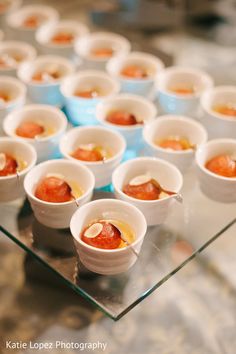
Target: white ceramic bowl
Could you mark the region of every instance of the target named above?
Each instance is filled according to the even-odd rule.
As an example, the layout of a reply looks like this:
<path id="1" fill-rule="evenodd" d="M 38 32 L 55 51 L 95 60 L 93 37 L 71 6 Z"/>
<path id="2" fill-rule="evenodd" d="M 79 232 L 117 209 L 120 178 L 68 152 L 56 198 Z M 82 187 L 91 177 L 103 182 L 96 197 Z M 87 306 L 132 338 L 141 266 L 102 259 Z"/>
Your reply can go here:
<path id="1" fill-rule="evenodd" d="M 5 153 L 11 155 L 18 160 L 24 160 L 27 164 L 26 168 L 18 173 L 18 179 L 16 175 L 12 175 L 8 176 L 0 177 L 0 202 L 8 202 L 20 198 L 24 196 L 24 190 L 23 185 L 24 179 L 26 175 L 36 163 L 37 155 L 35 149 L 29 144 L 25 142 L 6 137 L 0 137 L 0 153 Z"/>
<path id="2" fill-rule="evenodd" d="M 39 45 L 42 52 L 46 54 L 50 54 L 64 56 L 69 59 L 73 59 L 75 53 L 74 50 L 74 43 L 76 39 L 87 34 L 89 31 L 87 27 L 83 24 L 77 21 L 71 20 L 61 20 L 63 21 L 53 22 L 47 23 L 39 28 L 36 33 L 36 40 Z M 75 39 L 74 39 L 73 43 L 65 44 L 55 44 L 51 42 L 51 38 L 56 34 L 64 31 L 68 32 L 74 35 Z"/>
<path id="3" fill-rule="evenodd" d="M 24 188 L 36 218 L 41 223 L 52 228 L 65 228 L 69 227 L 71 218 L 76 209 L 80 206 L 91 200 L 94 186 L 94 177 L 90 170 L 84 165 L 71 161 L 60 159 L 58 160 L 51 160 L 42 163 L 33 168 L 27 176 L 24 182 Z M 40 180 L 45 177 L 49 173 L 63 174 L 67 179 L 77 183 L 82 189 L 84 193 L 81 197 L 77 199 L 77 204 L 76 204 L 75 200 L 63 203 L 56 203 L 46 202 L 35 197 L 35 190 Z"/>
<path id="4" fill-rule="evenodd" d="M 4 42 L 0 42 L 0 57 L 3 55 L 10 55 L 8 56 L 14 55 L 18 55 L 22 57 L 22 61 L 20 63 L 14 60 L 10 67 L 0 67 L 0 75 L 9 75 L 14 76 L 16 75 L 16 71 L 19 66 L 22 62 L 35 59 L 37 53 L 34 47 L 25 42 L 17 41 L 2 41 Z"/>
<path id="5" fill-rule="evenodd" d="M 15 11 L 21 6 L 22 2 L 22 0 L 11 0 L 7 3 L 9 4 L 0 14 L 0 28 L 7 32 L 6 17 L 11 13 Z"/>
<path id="6" fill-rule="evenodd" d="M 83 64 L 85 68 L 90 69 L 105 70 L 106 64 L 110 58 L 98 57 L 91 55 L 91 51 L 95 49 L 111 48 L 114 52 L 113 56 L 121 55 L 125 55 L 129 53 L 131 46 L 130 42 L 124 37 L 115 33 L 109 32 L 96 32 L 87 35 L 78 39 L 78 40 L 75 44 L 75 51 L 79 57 L 83 60 Z"/>
<path id="7" fill-rule="evenodd" d="M 121 126 L 110 123 L 106 121 L 107 114 L 114 110 L 123 110 L 135 115 L 136 117 L 144 120 L 144 124 L 149 123 L 156 117 L 157 111 L 156 107 L 153 103 L 146 99 L 137 95 L 127 94 L 120 94 L 113 97 L 107 98 L 100 102 L 97 107 L 96 112 L 96 117 L 100 124 L 110 128 L 117 131 L 123 135 L 126 141 L 128 147 L 136 147 L 141 144 L 143 125 L 139 124 L 130 126 Z"/>
<path id="8" fill-rule="evenodd" d="M 153 156 L 164 159 L 176 165 L 181 171 L 181 172 L 185 172 L 192 164 L 194 160 L 195 150 L 190 149 L 188 150 L 176 151 L 169 149 L 165 149 L 158 146 L 155 142 L 160 140 L 165 139 L 171 136 L 176 136 L 188 139 L 191 144 L 198 147 L 207 141 L 207 133 L 203 126 L 199 123 L 192 119 L 187 117 L 175 115 L 164 115 L 159 117 L 154 121 L 144 127 L 143 133 L 143 137 L 146 143 L 149 150 Z"/>
<path id="9" fill-rule="evenodd" d="M 0 108 L 0 135 L 4 134 L 3 133 L 2 126 L 4 117 L 12 111 L 21 107 L 24 105 L 26 98 L 26 89 L 25 85 L 15 78 L 5 76 L 1 76 L 3 77 L 0 77 L 0 92 L 4 92 L 9 93 L 11 97 L 10 101 L 1 103 Z"/>
<path id="10" fill-rule="evenodd" d="M 25 19 L 31 16 L 37 15 L 41 15 L 45 17 L 45 21 L 41 24 L 51 21 L 57 21 L 59 17 L 58 12 L 52 7 L 46 5 L 40 4 L 31 4 L 33 5 L 28 5 L 21 7 L 15 11 L 9 14 L 6 19 L 6 23 L 10 31 L 11 37 L 28 42 L 34 44 L 35 42 L 35 33 L 38 27 L 34 28 L 27 28 L 22 25 Z"/>
<path id="11" fill-rule="evenodd" d="M 201 70 L 194 68 L 184 67 L 180 67 L 176 66 L 167 68 L 161 72 L 157 79 L 156 84 L 156 88 L 160 105 L 164 113 L 180 114 L 194 116 L 194 117 L 198 115 L 199 107 L 199 102 L 201 94 L 207 89 L 213 87 L 213 80 L 208 74 Z M 170 91 L 169 90 L 171 86 L 183 85 L 184 84 L 189 85 L 195 89 L 195 92 L 192 94 L 176 94 Z"/>
<path id="12" fill-rule="evenodd" d="M 64 80 L 61 86 L 61 92 L 64 97 L 65 101 L 65 105 L 67 114 L 72 124 L 77 125 L 91 125 L 97 123 L 95 116 L 95 110 L 98 103 L 102 100 L 107 97 L 115 94 L 119 92 L 120 86 L 118 82 L 107 74 L 100 71 L 94 70 L 86 70 L 84 71 L 79 71 L 74 75 L 69 77 Z M 78 89 L 85 90 L 93 88 L 98 88 L 102 90 L 103 96 L 98 97 L 89 99 L 74 96 L 74 92 Z"/>
<path id="13" fill-rule="evenodd" d="M 165 220 L 168 214 L 170 206 L 175 202 L 174 198 L 170 196 L 166 198 L 158 200 L 141 200 L 128 196 L 122 191 L 124 186 L 129 183 L 130 180 L 137 176 L 149 173 L 155 180 L 157 180 L 164 189 L 178 193 L 182 187 L 183 181 L 181 173 L 175 166 L 164 160 L 150 157 L 140 157 L 122 163 L 114 172 L 112 176 L 112 182 L 114 187 L 116 198 L 129 202 L 141 210 L 145 217 L 148 225 L 155 225 L 162 224 Z"/>
<path id="14" fill-rule="evenodd" d="M 63 97 L 60 91 L 60 85 L 63 80 L 66 76 L 71 75 L 74 71 L 74 66 L 68 59 L 58 56 L 54 56 L 41 56 L 32 61 L 27 62 L 20 65 L 18 72 L 18 77 L 27 85 L 29 98 L 32 102 L 36 103 L 54 105 L 52 106 L 62 107 L 64 103 Z M 45 70 L 49 67 L 55 67 L 61 72 L 61 76 L 59 79 L 49 82 L 38 83 L 38 82 L 32 80 L 32 76 L 36 71 L 41 70 Z"/>
<path id="15" fill-rule="evenodd" d="M 125 151 L 126 145 L 124 138 L 118 133 L 109 129 L 104 127 L 92 126 L 85 127 L 78 127 L 70 130 L 61 140 L 60 145 L 60 149 L 63 156 L 74 161 L 78 161 L 82 163 L 88 167 L 93 173 L 95 177 L 95 187 L 97 188 L 105 186 L 111 183 L 111 176 L 113 171 L 120 163 L 122 158 Z M 78 146 L 82 144 L 88 144 L 90 143 L 95 143 L 96 145 L 106 147 L 112 151 L 113 156 L 105 161 L 91 162 L 81 161 L 76 159 L 71 156 L 71 153 L 75 151 Z"/>
<path id="16" fill-rule="evenodd" d="M 142 213 L 136 208 L 130 204 L 125 202 L 112 199 L 102 199 L 88 203 L 75 212 L 71 220 L 70 228 L 74 239 L 75 245 L 81 261 L 87 269 L 93 272 L 106 275 L 111 275 L 121 273 L 126 271 L 136 262 L 137 257 L 130 246 L 123 248 L 109 250 L 92 247 L 81 240 L 81 233 L 88 224 L 97 219 L 115 219 L 127 223 L 134 231 L 136 239 L 132 244 L 132 247 L 139 255 L 147 227 L 145 219 Z"/>
<path id="17" fill-rule="evenodd" d="M 197 152 L 196 155 L 197 172 L 201 190 L 207 196 L 211 199 L 224 203 L 232 203 L 236 202 L 236 178 L 229 178 L 217 175 L 206 169 L 205 164 L 212 158 L 218 155 L 225 154 L 236 154 L 236 139 L 214 139 L 201 146 Z"/>
<path id="18" fill-rule="evenodd" d="M 59 142 L 62 136 L 65 132 L 67 125 L 67 121 L 66 117 L 62 111 L 57 108 L 46 105 L 27 105 L 22 108 L 17 110 L 16 110 L 8 115 L 5 119 L 3 123 L 3 128 L 5 132 L 8 136 L 29 142 L 36 149 L 38 157 L 38 161 L 42 161 L 58 156 L 59 152 Z M 16 135 L 16 128 L 24 121 L 34 121 L 34 120 L 42 122 L 43 125 L 51 127 L 54 131 L 52 135 L 38 139 L 24 138 Z"/>
<path id="19" fill-rule="evenodd" d="M 131 93 L 149 97 L 152 93 L 154 86 L 155 81 L 161 71 L 163 70 L 164 66 L 163 62 L 158 58 L 150 54 L 141 52 L 132 52 L 124 56 L 120 56 L 112 58 L 107 64 L 106 68 L 109 74 L 119 79 L 121 84 L 121 92 Z M 152 73 L 148 78 L 139 79 L 127 78 L 121 75 L 121 70 L 128 65 L 139 65 L 142 67 L 146 68 Z"/>
<path id="20" fill-rule="evenodd" d="M 236 138 L 236 117 L 232 117 L 223 115 L 214 111 L 214 106 L 222 105 L 227 104 L 231 104 L 236 105 L 236 86 L 217 86 L 219 87 L 214 87 L 208 90 L 202 95 L 201 100 L 202 116 L 201 118 L 202 122 L 207 129 L 211 138 L 218 138 L 222 137 L 229 138 Z"/>

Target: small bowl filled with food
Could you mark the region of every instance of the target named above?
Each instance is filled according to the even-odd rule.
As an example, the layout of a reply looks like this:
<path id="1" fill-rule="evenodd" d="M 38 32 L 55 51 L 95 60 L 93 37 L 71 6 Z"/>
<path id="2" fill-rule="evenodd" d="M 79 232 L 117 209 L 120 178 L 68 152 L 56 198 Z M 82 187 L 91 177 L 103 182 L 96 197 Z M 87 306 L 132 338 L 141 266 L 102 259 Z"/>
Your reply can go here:
<path id="1" fill-rule="evenodd" d="M 100 124 L 109 128 L 115 130 L 123 135 L 126 141 L 128 147 L 137 147 L 141 144 L 142 136 L 142 130 L 145 124 L 152 122 L 156 116 L 157 110 L 154 104 L 145 98 L 141 97 L 137 95 L 127 94 L 121 94 L 111 97 L 107 98 L 100 102 L 96 110 L 96 117 Z"/>
<path id="2" fill-rule="evenodd" d="M 0 42 L 0 75 L 6 75 L 15 76 L 18 68 L 20 64 L 26 61 L 35 59 L 36 55 L 37 55 L 36 51 L 34 47 L 25 42 L 17 41 L 2 41 L 4 42 Z"/>
<path id="3" fill-rule="evenodd" d="M 214 87 L 208 90 L 202 95 L 201 99 L 202 117 L 201 116 L 202 122 L 207 129 L 211 138 L 219 138 L 223 136 L 226 138 L 236 138 L 236 86 L 217 86 L 219 87 Z"/>
<path id="4" fill-rule="evenodd" d="M 202 192 L 211 199 L 224 203 L 232 203 L 236 202 L 236 139 L 214 139 L 201 146 L 196 154 L 196 159 L 198 178 Z"/>
<path id="5" fill-rule="evenodd" d="M 55 106 L 57 106 L 61 108 L 64 104 L 64 100 L 62 95 L 60 91 L 60 86 L 63 79 L 70 75 L 74 72 L 74 65 L 67 59 L 59 56 L 47 55 L 41 56 L 32 61 L 27 62 L 20 65 L 18 72 L 18 77 L 27 85 L 29 98 L 33 103 L 48 104 Z"/>
<path id="6" fill-rule="evenodd" d="M 56 22 L 51 22 L 44 25 L 39 28 L 36 33 L 36 40 L 39 45 L 42 52 L 46 54 L 50 54 L 64 56 L 69 59 L 73 59 L 75 54 L 74 49 L 74 44 L 77 39 L 85 35 L 89 32 L 88 28 L 83 24 L 77 21 L 71 20 L 63 20 Z"/>
<path id="7" fill-rule="evenodd" d="M 85 71 L 80 71 L 74 75 L 69 77 L 64 80 L 61 86 L 61 92 L 64 97 L 65 101 L 65 108 L 70 120 L 73 125 L 91 125 L 97 123 L 95 116 L 95 110 L 98 103 L 105 98 L 113 95 L 119 92 L 120 86 L 118 82 L 107 74 L 100 71 L 92 70 L 83 70 Z"/>
<path id="8" fill-rule="evenodd" d="M 39 27 L 47 22 L 52 21 L 57 21 L 59 17 L 58 12 L 52 7 L 46 5 L 38 4 L 28 5 L 21 7 L 15 11 L 9 14 L 6 19 L 6 23 L 10 31 L 12 37 L 16 39 L 25 40 L 23 41 L 29 42 L 33 44 L 35 43 L 35 32 Z"/>
<path id="9" fill-rule="evenodd" d="M 145 126 L 143 132 L 143 136 L 149 151 L 153 156 L 162 158 L 176 165 L 182 172 L 186 172 L 193 162 L 196 149 L 207 141 L 207 133 L 205 129 L 201 124 L 190 118 L 176 115 L 164 115 L 159 117 L 153 122 Z"/>
<path id="10" fill-rule="evenodd" d="M 124 92 L 136 94 L 143 96 L 150 96 L 154 88 L 154 84 L 157 77 L 164 67 L 163 62 L 158 58 L 153 55 L 147 53 L 141 52 L 131 52 L 129 54 L 112 58 L 108 63 L 106 68 L 109 74 L 115 77 L 120 80 L 121 86 L 121 91 Z"/>
<path id="11" fill-rule="evenodd" d="M 67 119 L 62 111 L 55 107 L 44 105 L 26 105 L 20 109 L 16 110 L 4 118 L 3 129 L 8 136 L 22 140 L 24 140 L 32 145 L 36 149 L 38 157 L 38 161 L 46 160 L 58 156 L 59 152 L 59 142 L 67 127 Z"/>
<path id="12" fill-rule="evenodd" d="M 69 227 L 71 218 L 76 209 L 87 202 L 91 200 L 95 183 L 93 174 L 87 167 L 79 163 L 62 159 L 60 160 L 50 160 L 42 163 L 33 168 L 27 176 L 24 182 L 24 187 L 35 216 L 38 221 L 44 225 L 53 228 L 58 228 L 60 229 Z"/>
<path id="13" fill-rule="evenodd" d="M 129 53 L 131 46 L 130 42 L 124 37 L 115 33 L 109 32 L 93 32 L 95 33 L 88 34 L 78 39 L 75 44 L 75 51 L 79 58 L 83 60 L 83 66 L 88 69 L 104 70 L 108 61 L 113 57 L 119 55 L 125 55 Z"/>
<path id="14" fill-rule="evenodd" d="M 135 207 L 127 202 L 110 199 L 102 199 L 88 203 L 75 212 L 71 220 L 70 228 L 80 260 L 86 268 L 93 272 L 106 275 L 118 274 L 127 271 L 136 261 L 139 255 L 147 228 L 146 221 L 142 213 Z"/>
<path id="15" fill-rule="evenodd" d="M 157 225 L 164 222 L 174 201 L 182 201 L 181 195 L 179 194 L 183 183 L 183 179 L 179 170 L 172 164 L 161 159 L 149 157 L 140 157 L 125 162 L 118 166 L 114 172 L 112 177 L 112 181 L 116 197 L 132 204 L 141 210 L 145 217 L 148 225 Z"/>
<path id="16" fill-rule="evenodd" d="M 1 137 L 0 140 L 0 202 L 9 202 L 24 196 L 24 190 L 23 185 L 24 179 L 26 175 L 33 167 L 36 163 L 37 155 L 35 149 L 29 144 L 25 142 L 6 137 Z"/>
<path id="17" fill-rule="evenodd" d="M 97 188 L 105 186 L 111 183 L 111 176 L 114 169 L 118 166 L 121 161 L 125 151 L 126 145 L 124 138 L 120 134 L 105 127 L 93 126 L 87 126 L 85 127 L 79 127 L 71 129 L 68 133 L 63 136 L 60 143 L 60 148 L 62 155 L 66 158 L 78 161 L 87 166 L 93 173 L 95 177 L 95 187 Z"/>
<path id="18" fill-rule="evenodd" d="M 159 102 L 160 106 L 164 113 L 182 114 L 184 115 L 197 116 L 199 112 L 200 97 L 203 92 L 213 86 L 213 81 L 211 77 L 205 72 L 199 69 L 186 67 L 169 67 L 162 71 L 158 77 L 156 83 L 156 89 Z"/>
<path id="19" fill-rule="evenodd" d="M 26 98 L 26 88 L 24 84 L 22 83 L 17 79 L 11 77 L 3 76 L 1 77 L 0 78 L 0 132 L 2 135 L 2 129 L 3 119 L 6 115 L 12 111 L 21 107 L 24 105 Z"/>

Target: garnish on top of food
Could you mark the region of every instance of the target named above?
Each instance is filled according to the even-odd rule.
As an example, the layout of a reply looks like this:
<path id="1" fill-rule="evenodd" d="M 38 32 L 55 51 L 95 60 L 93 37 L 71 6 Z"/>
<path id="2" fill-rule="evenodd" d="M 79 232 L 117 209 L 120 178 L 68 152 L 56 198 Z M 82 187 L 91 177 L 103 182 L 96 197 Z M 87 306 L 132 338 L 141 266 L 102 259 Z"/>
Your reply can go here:
<path id="1" fill-rule="evenodd" d="M 96 88 L 90 88 L 92 89 L 80 90 L 79 89 L 74 92 L 74 96 L 75 96 L 88 99 L 96 98 L 100 96 L 102 96 L 101 91 L 100 89 Z"/>
<path id="2" fill-rule="evenodd" d="M 88 143 L 90 144 L 83 144 L 79 145 L 77 149 L 73 152 L 72 151 L 71 156 L 79 160 L 91 162 L 104 161 L 112 157 L 112 153 L 111 153 L 110 149 L 107 148 L 93 143 Z"/>
<path id="3" fill-rule="evenodd" d="M 218 155 L 212 158 L 208 161 L 207 162 L 205 166 L 208 170 L 218 175 L 225 177 L 231 178 L 235 178 L 236 176 L 236 153 L 235 156 L 234 156 L 227 154 L 221 154 L 223 155 Z"/>
<path id="4" fill-rule="evenodd" d="M 82 241 L 93 247 L 97 248 L 106 249 L 116 249 L 125 247 L 135 241 L 135 236 L 133 231 L 130 226 L 122 221 L 116 220 L 107 220 L 101 219 L 91 222 L 82 232 L 81 237 Z"/>
<path id="5" fill-rule="evenodd" d="M 129 196 L 135 198 L 135 199 L 146 200 L 156 200 L 165 198 L 171 195 L 175 194 L 175 192 L 167 191 L 163 189 L 157 181 L 148 174 L 143 174 L 145 175 L 140 175 L 135 177 L 127 184 L 123 187 L 123 192 Z"/>
<path id="6" fill-rule="evenodd" d="M 37 82 L 42 83 L 52 82 L 61 78 L 62 76 L 62 75 L 57 65 L 53 64 L 49 64 L 48 67 L 43 70 L 37 70 L 32 76 L 32 80 Z"/>

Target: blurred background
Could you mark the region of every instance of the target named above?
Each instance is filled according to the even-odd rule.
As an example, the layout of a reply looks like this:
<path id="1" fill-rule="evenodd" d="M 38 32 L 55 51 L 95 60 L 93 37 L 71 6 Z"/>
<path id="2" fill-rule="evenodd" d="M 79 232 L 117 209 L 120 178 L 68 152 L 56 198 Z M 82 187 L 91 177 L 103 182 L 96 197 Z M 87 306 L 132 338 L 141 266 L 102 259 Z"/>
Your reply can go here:
<path id="1" fill-rule="evenodd" d="M 235 273 L 236 263 L 234 250 L 236 231 L 235 224 L 226 232 L 200 256 L 193 261 L 153 294 L 118 322 L 113 322 L 71 290 L 62 285 L 45 269 L 36 263 L 4 235 L 0 233 L 0 352 L 4 354 L 11 352 L 5 348 L 5 340 L 16 340 L 43 342 L 59 340 L 82 342 L 92 342 L 99 341 L 108 343 L 105 353 L 119 354 L 123 353 L 170 354 L 234 354 L 236 346 L 236 280 Z M 106 29 L 122 34 L 132 41 L 134 48 L 152 53 L 160 57 L 167 64 L 191 65 L 204 69 L 213 76 L 217 84 L 236 84 L 235 64 L 236 60 L 236 1 L 232 0 L 109 0 L 45 0 L 43 1 L 24 1 L 24 4 L 44 3 L 56 7 L 63 18 L 77 19 L 87 24 L 93 29 Z M 75 353 L 77 350 L 69 349 L 65 353 Z M 61 353 L 61 350 L 51 350 L 50 353 Z M 37 273 L 41 274 L 39 282 Z M 14 350 L 19 353 L 24 351 Z"/>

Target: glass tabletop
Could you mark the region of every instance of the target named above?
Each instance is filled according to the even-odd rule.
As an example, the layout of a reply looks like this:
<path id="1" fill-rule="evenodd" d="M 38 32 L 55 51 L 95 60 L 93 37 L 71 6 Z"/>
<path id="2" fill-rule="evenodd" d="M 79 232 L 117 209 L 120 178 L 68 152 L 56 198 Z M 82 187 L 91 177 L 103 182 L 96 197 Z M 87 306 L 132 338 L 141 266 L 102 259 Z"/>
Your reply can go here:
<path id="1" fill-rule="evenodd" d="M 140 254 L 136 263 L 129 271 L 115 276 L 103 276 L 92 273 L 83 267 L 76 253 L 72 237 L 69 230 L 53 230 L 42 225 L 35 219 L 27 201 L 21 200 L 5 204 L 0 204 L 0 230 L 26 251 L 57 274 L 66 284 L 90 301 L 102 311 L 114 320 L 118 320 L 165 282 L 192 259 L 201 252 L 236 222 L 236 204 L 223 204 L 210 200 L 201 193 L 193 170 L 184 176 L 183 204 L 175 203 L 166 221 L 163 225 L 149 228 Z M 105 198 L 114 198 L 110 187 L 105 190 L 97 190 L 94 194 L 94 199 Z"/>

